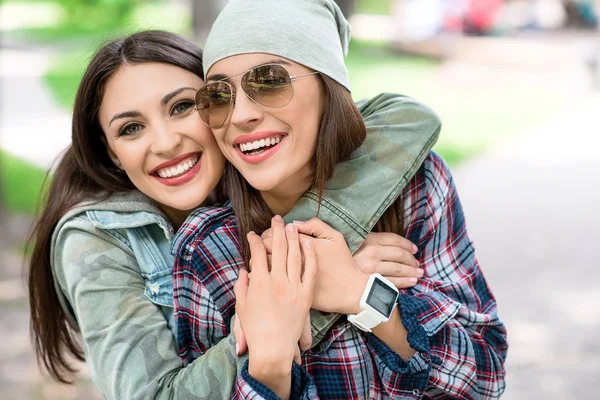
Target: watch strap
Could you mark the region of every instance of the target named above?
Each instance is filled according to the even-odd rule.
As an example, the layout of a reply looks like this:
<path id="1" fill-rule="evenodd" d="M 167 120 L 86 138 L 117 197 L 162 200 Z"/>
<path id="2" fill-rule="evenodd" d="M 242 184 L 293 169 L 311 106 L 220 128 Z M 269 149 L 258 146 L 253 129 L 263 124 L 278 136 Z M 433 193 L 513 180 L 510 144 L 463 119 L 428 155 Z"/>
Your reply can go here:
<path id="1" fill-rule="evenodd" d="M 379 317 L 373 313 L 368 311 L 364 310 L 357 314 L 348 315 L 347 320 L 363 331 L 367 332 L 371 332 L 373 328 L 380 324 L 383 320 Z"/>

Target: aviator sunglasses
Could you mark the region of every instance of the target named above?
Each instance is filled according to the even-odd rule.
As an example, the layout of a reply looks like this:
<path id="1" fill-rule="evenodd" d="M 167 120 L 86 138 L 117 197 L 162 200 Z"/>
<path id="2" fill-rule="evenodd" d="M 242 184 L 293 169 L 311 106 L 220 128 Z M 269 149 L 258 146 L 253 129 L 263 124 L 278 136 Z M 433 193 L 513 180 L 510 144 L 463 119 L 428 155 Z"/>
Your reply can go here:
<path id="1" fill-rule="evenodd" d="M 241 75 L 240 86 L 249 99 L 262 106 L 273 108 L 281 108 L 289 104 L 293 97 L 294 93 L 292 81 L 298 78 L 319 73 L 315 72 L 297 75 L 290 75 L 286 68 L 279 64 L 263 64 L 241 73 L 213 82 L 206 83 L 196 94 L 195 101 L 197 110 L 202 120 L 209 128 L 216 129 L 221 128 L 225 123 L 231 110 L 235 104 L 236 93 L 231 83 L 235 81 L 231 78 Z"/>

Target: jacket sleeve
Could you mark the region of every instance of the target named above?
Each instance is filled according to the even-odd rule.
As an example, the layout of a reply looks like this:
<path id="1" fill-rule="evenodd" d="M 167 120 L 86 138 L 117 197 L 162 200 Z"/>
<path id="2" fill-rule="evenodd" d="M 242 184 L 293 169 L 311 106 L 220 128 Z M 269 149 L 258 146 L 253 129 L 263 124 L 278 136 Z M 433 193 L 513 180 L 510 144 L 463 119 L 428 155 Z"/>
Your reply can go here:
<path id="1" fill-rule="evenodd" d="M 117 247 L 103 232 L 69 228 L 67 223 L 61 230 L 53 265 L 55 276 L 81 331 L 86 359 L 91 377 L 101 394 L 108 399 L 229 399 L 241 366 L 235 354 L 235 342 L 231 335 L 186 367 L 182 367 L 173 336 L 160 309 L 144 295 L 144 280 L 133 255 L 124 248 Z"/>
<path id="2" fill-rule="evenodd" d="M 349 158 L 338 164 L 324 191 L 320 209 L 317 193 L 308 191 L 284 218 L 288 223 L 294 220 L 307 220 L 317 216 L 343 234 L 351 251 L 356 251 L 384 212 L 394 202 L 423 162 L 436 142 L 441 129 L 441 121 L 435 112 L 423 104 L 411 98 L 399 94 L 383 93 L 373 98 L 362 101 L 357 104 L 365 123 L 367 134 L 361 146 L 351 154 Z"/>
<path id="3" fill-rule="evenodd" d="M 408 391 L 423 392 L 430 398 L 483 399 L 499 398 L 505 387 L 505 369 L 504 364 L 508 347 L 505 328 L 498 316 L 496 301 L 479 267 L 472 243 L 467 234 L 462 208 L 450 172 L 440 156 L 432 155 L 428 161 L 431 168 L 425 168 L 425 195 L 414 199 L 413 205 L 422 204 L 423 215 L 412 223 L 419 227 L 415 230 L 415 241 L 420 249 L 420 257 L 425 276 L 414 289 L 401 291 L 398 302 L 402 322 L 407 330 L 409 345 L 418 352 L 409 360 L 404 361 L 373 335 L 368 335 L 368 346 L 377 361 L 379 375 L 387 392 L 393 397 Z"/>

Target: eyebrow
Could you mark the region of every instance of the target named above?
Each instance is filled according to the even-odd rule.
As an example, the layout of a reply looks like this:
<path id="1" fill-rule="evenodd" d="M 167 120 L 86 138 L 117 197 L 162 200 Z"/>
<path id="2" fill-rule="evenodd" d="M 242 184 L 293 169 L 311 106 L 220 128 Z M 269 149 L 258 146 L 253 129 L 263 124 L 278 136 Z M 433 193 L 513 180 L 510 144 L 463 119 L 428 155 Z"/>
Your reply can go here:
<path id="1" fill-rule="evenodd" d="M 171 99 L 179 94 L 184 91 L 190 90 L 196 92 L 197 89 L 190 87 L 182 87 L 166 95 L 162 98 L 160 102 L 162 106 L 166 105 Z M 138 111 L 131 110 L 133 111 L 128 111 L 116 114 L 113 117 L 110 121 L 108 125 L 109 127 L 114 120 L 125 118 L 134 118 L 141 117 L 142 114 Z"/>
<path id="2" fill-rule="evenodd" d="M 230 76 L 228 76 L 224 74 L 212 74 L 207 77 L 206 81 L 219 81 L 224 80 L 229 81 L 231 77 L 233 77 L 244 73 L 248 71 L 244 71 L 244 72 Z M 263 65 L 270 64 L 280 64 L 285 65 L 292 66 L 292 64 L 282 59 L 273 59 L 268 61 L 267 61 L 249 69 L 255 68 Z"/>

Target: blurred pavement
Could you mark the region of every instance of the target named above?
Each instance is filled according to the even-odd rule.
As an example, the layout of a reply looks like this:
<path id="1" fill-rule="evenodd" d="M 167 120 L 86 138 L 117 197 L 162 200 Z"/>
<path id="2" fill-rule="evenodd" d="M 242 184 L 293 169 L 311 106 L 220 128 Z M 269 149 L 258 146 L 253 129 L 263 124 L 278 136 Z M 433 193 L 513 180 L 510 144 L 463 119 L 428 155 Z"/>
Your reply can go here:
<path id="1" fill-rule="evenodd" d="M 598 117 L 600 110 L 600 94 L 586 99 L 579 99 L 576 109 L 548 120 L 544 126 L 501 145 L 496 149 L 453 170 L 465 211 L 470 236 L 474 241 L 481 266 L 498 301 L 500 315 L 506 324 L 509 335 L 507 390 L 503 399 L 510 400 L 547 399 L 599 399 L 596 386 L 600 373 L 600 264 L 596 252 L 599 238 L 600 214 L 600 137 L 598 133 Z"/>

